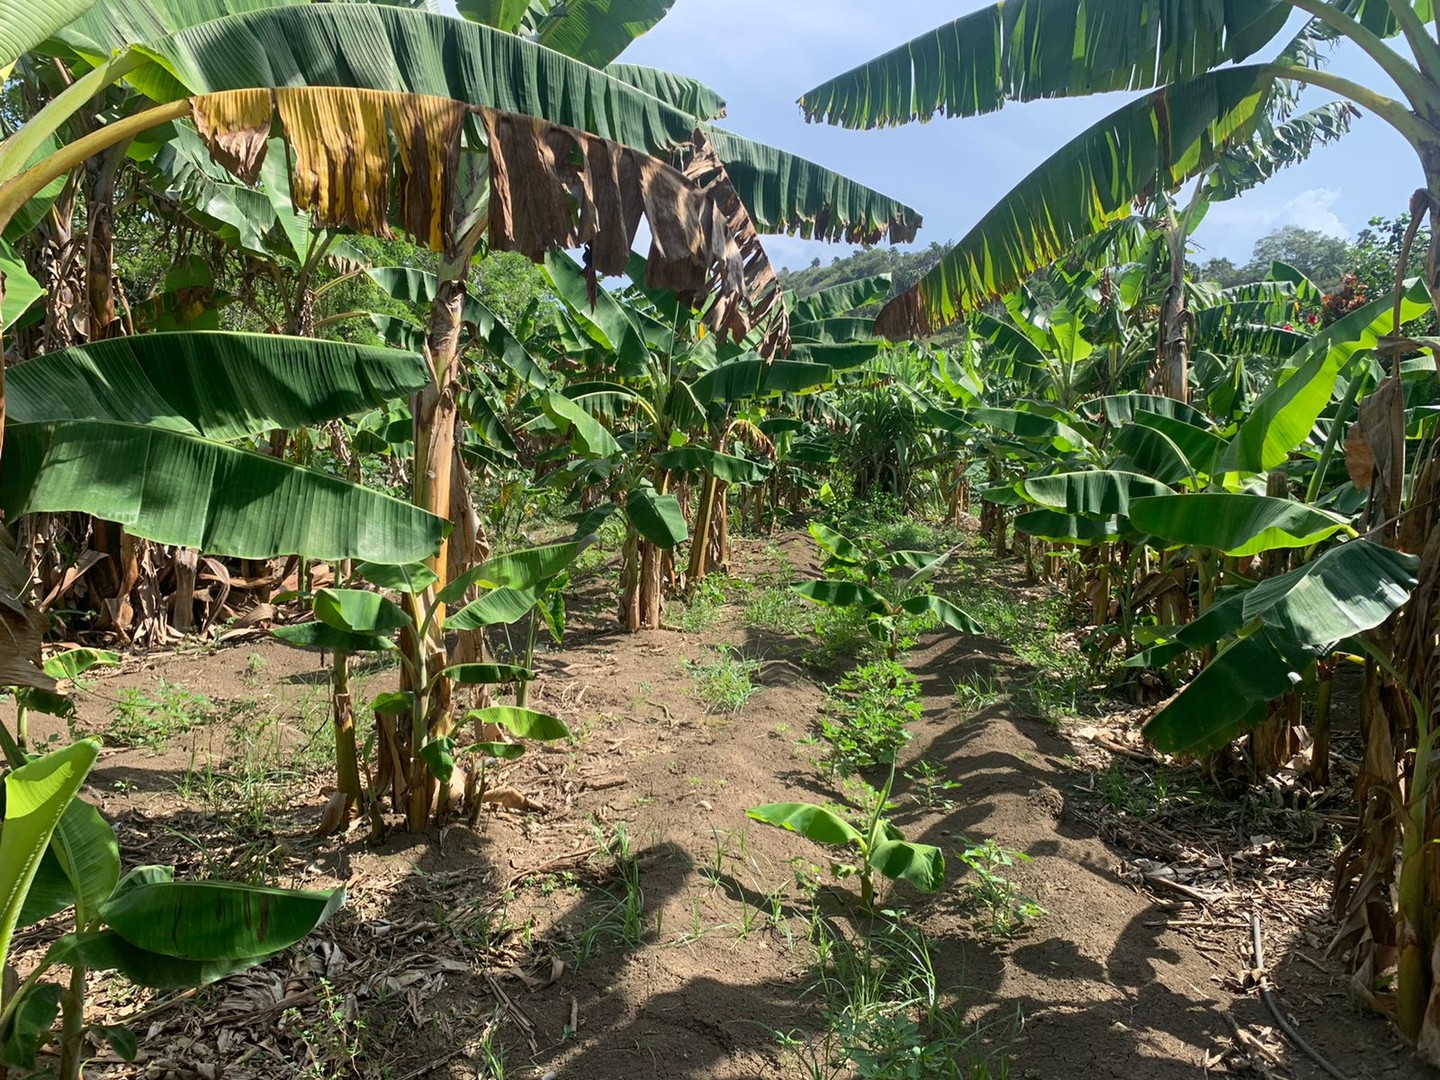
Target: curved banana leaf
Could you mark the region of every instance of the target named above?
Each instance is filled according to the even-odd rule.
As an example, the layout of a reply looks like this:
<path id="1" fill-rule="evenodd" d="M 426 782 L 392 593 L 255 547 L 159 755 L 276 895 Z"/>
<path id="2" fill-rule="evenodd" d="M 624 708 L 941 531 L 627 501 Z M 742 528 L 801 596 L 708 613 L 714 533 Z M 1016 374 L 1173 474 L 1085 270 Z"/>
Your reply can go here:
<path id="1" fill-rule="evenodd" d="M 878 593 L 864 585 L 855 582 L 827 579 L 791 585 L 792 590 L 809 600 L 830 607 L 859 607 L 875 615 L 888 615 L 891 607 Z"/>
<path id="2" fill-rule="evenodd" d="M 327 560 L 353 558 L 385 563 L 406 563 L 433 555 L 449 524 L 402 501 L 276 459 L 170 431 L 108 421 L 75 420 L 50 423 L 11 423 L 5 428 L 4 469 L 0 474 L 0 504 L 9 519 L 24 513 L 78 511 L 116 522 L 137 537 L 232 557 L 262 559 L 289 553 Z"/>
<path id="3" fill-rule="evenodd" d="M 163 102 L 192 94 L 258 87 L 334 85 L 445 97 L 576 128 L 648 153 L 664 155 L 690 138 L 695 117 L 606 74 L 518 36 L 475 23 L 382 4 L 323 3 L 252 12 L 204 23 L 146 43 L 142 51 L 151 61 L 128 77 L 138 90 Z M 706 130 L 760 231 L 782 229 L 828 237 L 912 239 L 921 219 L 913 209 L 807 160 L 717 129 Z"/>
<path id="4" fill-rule="evenodd" d="M 611 433 L 598 421 L 581 407 L 560 394 L 550 393 L 541 398 L 541 408 L 562 435 L 569 434 L 575 451 L 594 458 L 606 458 L 619 455 L 621 450 Z"/>
<path id="5" fill-rule="evenodd" d="M 354 572 L 380 589 L 391 590 L 414 596 L 423 592 L 438 580 L 438 575 L 424 562 L 405 565 L 387 565 L 372 563 L 360 563 L 354 567 Z"/>
<path id="6" fill-rule="evenodd" d="M 984 425 L 996 431 L 1021 438 L 1047 441 L 1062 453 L 1086 448 L 1091 444 L 1079 431 L 1062 421 L 1036 413 L 1014 409 L 988 408 L 979 408 L 965 411 L 965 418 L 975 424 Z"/>
<path id="7" fill-rule="evenodd" d="M 1186 479 L 1192 475 L 1207 476 L 1216 473 L 1216 463 L 1227 449 L 1225 440 L 1208 427 L 1202 427 L 1160 414 L 1143 412 L 1137 414 L 1131 428 L 1157 432 L 1182 455 L 1187 470 Z M 1116 437 L 1117 448 L 1128 441 L 1130 428 L 1124 428 Z"/>
<path id="8" fill-rule="evenodd" d="M 1158 395 L 1140 394 L 1124 394 L 1109 396 L 1086 402 L 1082 409 L 1092 419 L 1102 417 L 1109 424 L 1117 428 L 1134 421 L 1142 414 L 1153 414 L 1167 417 L 1203 428 L 1208 428 L 1212 425 L 1203 412 L 1184 402 Z"/>
<path id="9" fill-rule="evenodd" d="M 606 73 L 703 121 L 719 120 L 726 116 L 727 105 L 723 97 L 708 86 L 698 80 L 671 72 L 639 65 L 623 63 L 611 63 L 605 69 Z"/>
<path id="10" fill-rule="evenodd" d="M 943 625 L 962 633 L 973 635 L 981 635 L 985 633 L 984 627 L 976 620 L 953 603 L 940 597 L 928 594 L 908 598 L 899 605 L 901 609 L 912 615 L 922 616 L 928 614 L 936 616 Z"/>
<path id="11" fill-rule="evenodd" d="M 1209 183 L 1208 197 L 1213 203 L 1231 200 L 1264 183 L 1286 168 L 1304 161 L 1317 149 L 1342 138 L 1350 132 L 1353 120 L 1361 114 L 1349 102 L 1331 102 L 1299 115 L 1254 136 L 1246 143 L 1235 147 L 1221 157 L 1219 164 Z"/>
<path id="12" fill-rule="evenodd" d="M 235 14 L 309 2 L 309 0 L 107 0 L 71 22 L 54 35 L 57 40 L 92 60 L 105 57 L 129 45 L 151 41 L 186 28 Z"/>
<path id="13" fill-rule="evenodd" d="M 1228 646 L 1144 726 L 1145 737 L 1166 753 L 1199 756 L 1219 750 L 1264 720 L 1267 703 L 1296 688 L 1319 652 L 1287 641 L 1281 633 L 1263 629 Z"/>
<path id="14" fill-rule="evenodd" d="M 4 274 L 5 288 L 3 301 L 0 305 L 0 328 L 9 329 L 45 294 L 45 290 L 29 272 L 24 262 L 6 240 L 0 240 L 0 273 Z M 18 364 L 14 370 L 19 370 Z"/>
<path id="15" fill-rule="evenodd" d="M 558 718 L 529 709 L 510 706 L 497 706 L 469 712 L 466 719 L 483 724 L 493 723 L 503 727 L 517 737 L 539 741 L 554 741 L 570 737 L 569 728 Z"/>
<path id="16" fill-rule="evenodd" d="M 428 366 L 421 355 L 309 338 L 218 332 L 179 332 L 119 338 L 45 354 L 7 372 L 7 418 L 21 424 L 74 420 L 114 421 L 227 441 L 279 429 L 294 429 L 361 412 L 414 393 L 429 384 Z"/>
<path id="17" fill-rule="evenodd" d="M 95 807 L 80 799 L 74 799 L 66 808 L 51 840 L 51 848 L 68 881 L 76 914 L 76 926 L 89 927 L 103 904 L 113 892 L 120 878 L 121 861 L 117 837 L 114 830 Z"/>
<path id="18" fill-rule="evenodd" d="M 1219 471 L 1261 473 L 1278 466 L 1309 438 L 1318 418 L 1331 402 L 1340 373 L 1357 352 L 1373 349 L 1393 327 L 1393 299 L 1386 297 L 1356 310 L 1315 336 L 1277 376 L 1271 387 L 1253 405 L 1217 466 Z M 1430 296 L 1418 279 L 1409 286 L 1402 304 L 1401 320 L 1413 320 L 1431 309 Z"/>
<path id="19" fill-rule="evenodd" d="M 1252 494 L 1204 493 L 1139 499 L 1130 504 L 1130 519 L 1135 528 L 1176 546 L 1186 545 L 1216 549 L 1231 557 L 1249 556 L 1272 550 L 1309 547 L 1338 534 L 1352 532 L 1347 519 L 1293 501 Z"/>
<path id="20" fill-rule="evenodd" d="M 129 944 L 161 955 L 202 962 L 228 962 L 269 956 L 300 941 L 339 909 L 346 896 L 343 888 L 327 892 L 293 891 L 213 880 L 205 881 L 150 881 L 120 889 L 100 910 L 107 925 Z"/>
<path id="21" fill-rule="evenodd" d="M 45 40 L 58 30 L 80 17 L 94 4 L 96 0 L 0 0 L 0 67 L 9 67 L 24 54 Z"/>
<path id="22" fill-rule="evenodd" d="M 100 744 L 93 740 L 84 740 L 46 754 L 10 772 L 4 779 L 5 802 L 4 824 L 0 831 L 0 965 L 7 960 L 12 937 L 42 858 L 65 811 L 78 792 L 98 757 Z"/>
<path id="23" fill-rule="evenodd" d="M 410 616 L 397 604 L 378 593 L 351 589 L 322 589 L 313 597 L 312 606 L 317 619 L 325 625 L 348 634 L 371 635 L 386 635 L 414 625 Z"/>
<path id="24" fill-rule="evenodd" d="M 526 591 L 537 591 L 568 568 L 584 549 L 584 544 L 574 542 L 513 551 L 491 559 L 448 584 L 438 597 L 444 603 L 454 603 L 462 599 L 469 589 L 477 585 L 489 589 L 505 587 Z"/>
<path id="25" fill-rule="evenodd" d="M 1259 66 L 1223 69 L 1155 92 L 1124 106 L 1079 135 L 1024 179 L 914 287 L 890 302 L 877 318 L 876 332 L 891 339 L 906 339 L 934 332 L 1019 286 L 1033 271 L 1052 262 L 1108 224 L 1131 213 L 1134 202 L 1154 192 L 1172 190 L 1213 164 L 1234 140 L 1248 138 L 1263 113 L 1274 80 Z"/>
<path id="26" fill-rule="evenodd" d="M 665 550 L 672 549 L 686 540 L 689 532 L 677 497 L 670 494 L 660 495 L 649 482 L 643 482 L 628 493 L 625 505 L 625 513 L 635 530 L 648 541 Z"/>
<path id="27" fill-rule="evenodd" d="M 698 446 L 687 446 L 664 452 L 656 456 L 655 461 L 662 468 L 687 472 L 709 474 L 728 484 L 741 485 L 761 483 L 770 475 L 771 467 L 767 463 L 734 456 Z"/>
<path id="28" fill-rule="evenodd" d="M 891 274 L 885 273 L 841 283 L 794 299 L 792 306 L 792 332 L 854 312 L 885 300 L 892 290 L 893 278 Z"/>
<path id="29" fill-rule="evenodd" d="M 1284 29 L 1290 6 L 1271 0 L 1240 4 L 1225 0 L 1067 0 L 1007 0 L 940 26 L 803 94 L 799 102 L 807 118 L 854 128 L 873 128 L 932 118 L 972 116 L 998 110 L 1007 102 L 1142 89 L 1196 77 L 1228 61 L 1244 59 Z"/>
<path id="30" fill-rule="evenodd" d="M 543 17 L 536 20 L 534 35 L 539 44 L 590 65 L 602 68 L 614 61 L 631 43 L 663 19 L 676 0 L 539 0 L 540 5 L 548 9 Z"/>
<path id="31" fill-rule="evenodd" d="M 839 532 L 819 522 L 812 522 L 809 526 L 809 532 L 819 545 L 830 557 L 831 562 L 840 565 L 857 566 L 865 560 L 865 552 L 853 541 Z"/>
<path id="32" fill-rule="evenodd" d="M 938 847 L 899 840 L 884 840 L 869 853 L 868 863 L 875 870 L 893 880 L 903 880 L 926 892 L 933 892 L 943 887 L 945 879 L 945 862 L 943 853 Z"/>
<path id="33" fill-rule="evenodd" d="M 135 986 L 159 990 L 174 990 L 202 987 L 260 963 L 266 957 L 213 961 L 188 960 L 149 951 L 130 944 L 112 929 L 97 932 L 68 934 L 56 940 L 47 954 L 48 959 L 59 964 L 79 964 L 93 971 L 117 971 Z"/>
<path id="34" fill-rule="evenodd" d="M 274 627 L 271 632 L 275 638 L 294 647 L 349 654 L 392 651 L 396 646 L 390 638 L 376 634 L 352 633 L 337 629 L 322 622 L 307 622 L 291 625 Z"/>
<path id="35" fill-rule="evenodd" d="M 692 390 L 696 399 L 705 404 L 735 402 L 781 394 L 802 393 L 828 385 L 834 381 L 834 372 L 828 365 L 780 360 L 770 363 L 755 357 L 745 357 L 723 363 L 707 372 L 693 384 Z"/>
<path id="36" fill-rule="evenodd" d="M 1339 545 L 1295 571 L 1262 582 L 1243 596 L 1243 616 L 1246 621 L 1258 618 L 1281 635 L 1305 645 L 1328 645 L 1378 627 L 1410 599 L 1419 565 L 1417 558 L 1364 540 Z"/>
<path id="37" fill-rule="evenodd" d="M 516 33 L 521 29 L 523 21 L 531 7 L 531 0 L 456 0 L 456 10 L 463 18 L 489 26 L 508 33 Z"/>
<path id="38" fill-rule="evenodd" d="M 518 622 L 528 614 L 539 600 L 535 592 L 502 587 L 488 592 L 446 619 L 446 629 L 456 631 L 471 631 L 494 625 L 509 625 Z"/>
<path id="39" fill-rule="evenodd" d="M 1116 517 L 1100 519 L 1060 513 L 1052 510 L 1038 510 L 1018 515 L 1016 519 L 1016 528 L 1026 535 L 1056 543 L 1070 543 L 1088 545 L 1120 541 L 1129 531 Z"/>
<path id="40" fill-rule="evenodd" d="M 1033 502 L 1043 507 L 1076 515 L 1127 516 L 1132 500 L 1147 497 L 1161 497 L 1173 494 L 1167 486 L 1149 477 L 1129 472 L 1099 471 L 1033 477 L 1023 481 L 1023 490 Z"/>
<path id="41" fill-rule="evenodd" d="M 1206 474 L 1168 434 L 1148 425 L 1130 423 L 1120 429 L 1112 440 L 1113 449 L 1117 451 L 1114 468 L 1140 473 L 1170 486 L 1188 485 L 1192 488 L 1202 486 L 1201 478 Z"/>
<path id="42" fill-rule="evenodd" d="M 835 846 L 860 843 L 863 839 L 861 833 L 837 815 L 821 807 L 810 804 L 782 803 L 758 806 L 747 810 L 746 814 L 749 818 L 796 833 L 818 843 Z"/>

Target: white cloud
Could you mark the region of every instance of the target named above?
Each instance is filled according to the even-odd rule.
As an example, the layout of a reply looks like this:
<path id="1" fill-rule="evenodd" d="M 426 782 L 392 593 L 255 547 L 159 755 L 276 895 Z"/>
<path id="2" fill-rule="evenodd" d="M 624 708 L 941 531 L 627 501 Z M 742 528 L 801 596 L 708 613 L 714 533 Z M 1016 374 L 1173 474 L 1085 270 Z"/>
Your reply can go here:
<path id="1" fill-rule="evenodd" d="M 1342 198 L 1341 190 L 1330 188 L 1309 188 L 1287 200 L 1279 201 L 1260 190 L 1232 202 L 1220 204 L 1212 208 L 1197 235 L 1197 241 L 1208 257 L 1226 257 L 1239 261 L 1249 258 L 1254 241 L 1288 224 L 1340 237 L 1349 237 L 1352 232 L 1335 210 Z"/>

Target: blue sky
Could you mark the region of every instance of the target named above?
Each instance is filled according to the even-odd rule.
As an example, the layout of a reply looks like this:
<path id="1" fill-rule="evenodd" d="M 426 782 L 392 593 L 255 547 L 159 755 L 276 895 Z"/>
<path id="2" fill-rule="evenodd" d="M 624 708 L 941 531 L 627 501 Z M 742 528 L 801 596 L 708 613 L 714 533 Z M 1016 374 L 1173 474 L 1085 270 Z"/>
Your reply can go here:
<path id="1" fill-rule="evenodd" d="M 803 91 L 940 23 L 986 6 L 985 0 L 677 0 L 667 19 L 627 50 L 624 60 L 677 71 L 706 81 L 730 102 L 725 127 L 818 161 L 916 207 L 926 219 L 917 244 L 959 238 L 1017 182 L 1067 140 L 1125 100 L 1128 95 L 1017 104 L 989 116 L 912 125 L 887 131 L 858 132 L 804 123 L 795 101 Z M 1349 137 L 1238 200 L 1215 207 L 1195 238 L 1201 257 L 1226 256 L 1244 262 L 1256 238 L 1290 223 L 1350 237 L 1374 215 L 1402 212 L 1422 179 L 1413 151 L 1381 120 L 1364 116 Z M 827 263 L 848 248 L 773 237 L 766 243 L 776 263 L 798 268 L 817 256 Z M 1341 52 L 1331 69 L 1375 87 L 1383 84 L 1366 57 Z M 1327 99 L 1324 94 L 1306 98 L 1307 107 Z"/>

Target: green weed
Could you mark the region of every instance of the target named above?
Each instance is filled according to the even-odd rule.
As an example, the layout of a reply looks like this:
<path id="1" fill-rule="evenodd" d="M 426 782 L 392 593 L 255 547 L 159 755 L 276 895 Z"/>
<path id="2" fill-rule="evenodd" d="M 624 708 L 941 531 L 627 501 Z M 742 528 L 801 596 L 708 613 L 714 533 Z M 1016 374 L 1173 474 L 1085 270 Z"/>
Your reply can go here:
<path id="1" fill-rule="evenodd" d="M 974 877 L 963 884 L 971 903 L 987 917 L 990 930 L 998 937 L 1011 938 L 1027 924 L 1047 913 L 1038 903 L 1018 892 L 1014 884 L 1002 871 L 1021 862 L 1031 862 L 1030 857 L 1020 852 L 1003 849 L 994 838 L 978 843 L 966 841 L 968 846 L 956 855 Z"/>
<path id="2" fill-rule="evenodd" d="M 743 610 L 743 622 L 748 628 L 792 635 L 802 634 L 811 624 L 810 613 L 803 603 L 798 603 L 795 593 L 787 588 L 766 587 L 755 590 L 750 596 Z"/>
<path id="3" fill-rule="evenodd" d="M 695 682 L 696 694 L 713 714 L 737 715 L 761 688 L 755 684 L 754 678 L 761 665 L 761 661 L 747 659 L 735 647 L 718 647 L 708 650 L 709 654 L 705 659 L 685 661 L 685 669 Z"/>
<path id="4" fill-rule="evenodd" d="M 956 802 L 949 797 L 949 793 L 958 790 L 962 785 L 958 782 L 945 779 L 944 768 L 922 757 L 903 774 L 913 784 L 909 794 L 916 804 L 930 810 L 949 811 L 955 808 Z"/>
<path id="5" fill-rule="evenodd" d="M 102 736 L 107 744 L 127 747 L 146 747 L 160 754 L 167 750 L 171 739 L 205 723 L 215 715 L 216 707 L 210 699 L 183 686 L 161 679 L 153 693 L 137 688 L 120 688 L 111 711 L 110 723 Z"/>
<path id="6" fill-rule="evenodd" d="M 831 688 L 825 712 L 819 720 L 820 736 L 830 747 L 829 765 L 836 771 L 846 774 L 893 763 L 898 752 L 912 737 L 907 725 L 922 718 L 919 683 L 899 662 L 878 660 L 857 667 Z"/>

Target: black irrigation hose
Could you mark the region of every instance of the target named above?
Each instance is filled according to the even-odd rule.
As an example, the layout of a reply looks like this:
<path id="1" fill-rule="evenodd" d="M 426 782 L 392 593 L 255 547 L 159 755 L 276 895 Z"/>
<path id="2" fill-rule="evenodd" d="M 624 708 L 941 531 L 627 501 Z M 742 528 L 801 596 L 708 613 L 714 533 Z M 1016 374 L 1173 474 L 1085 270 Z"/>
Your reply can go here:
<path id="1" fill-rule="evenodd" d="M 1275 994 L 1268 986 L 1263 973 L 1265 967 L 1260 918 L 1252 913 L 1251 922 L 1254 966 L 1257 972 L 1263 972 L 1260 976 L 1260 995 L 1280 1028 L 1291 1042 L 1297 1048 L 1335 1080 L 1349 1080 L 1348 1076 L 1332 1064 L 1304 1039 L 1285 1015 Z"/>

